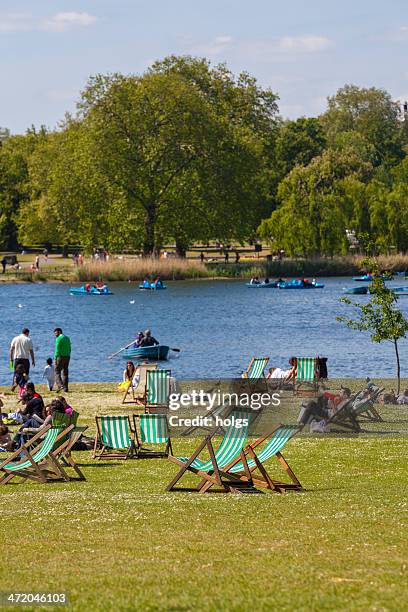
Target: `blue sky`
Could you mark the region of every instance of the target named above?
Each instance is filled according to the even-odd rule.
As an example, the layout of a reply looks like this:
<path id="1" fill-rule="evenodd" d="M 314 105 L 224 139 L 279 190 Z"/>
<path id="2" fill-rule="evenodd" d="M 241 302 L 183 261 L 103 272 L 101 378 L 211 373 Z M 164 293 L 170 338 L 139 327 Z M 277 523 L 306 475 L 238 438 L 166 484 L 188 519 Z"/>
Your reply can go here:
<path id="1" fill-rule="evenodd" d="M 245 70 L 256 76 L 261 83 L 279 94 L 281 114 L 285 117 L 316 115 L 324 110 L 326 97 L 346 83 L 386 88 L 395 99 L 408 99 L 408 9 L 406 0 L 344 0 L 337 2 L 330 0 L 295 0 L 278 2 L 273 0 L 55 0 L 0 0 L 0 126 L 8 127 L 14 132 L 23 132 L 30 124 L 54 127 L 67 111 L 73 111 L 80 92 L 90 75 L 100 72 L 141 72 L 153 61 L 171 54 L 189 54 L 207 57 L 215 63 L 225 61 L 234 72 Z"/>

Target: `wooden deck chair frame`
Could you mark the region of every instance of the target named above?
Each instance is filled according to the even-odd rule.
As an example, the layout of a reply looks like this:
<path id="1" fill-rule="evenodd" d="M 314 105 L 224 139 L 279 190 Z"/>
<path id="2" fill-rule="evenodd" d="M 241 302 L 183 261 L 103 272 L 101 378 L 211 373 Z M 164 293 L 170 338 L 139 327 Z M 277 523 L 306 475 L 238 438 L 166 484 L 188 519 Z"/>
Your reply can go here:
<path id="1" fill-rule="evenodd" d="M 268 384 L 267 379 L 265 375 L 265 369 L 270 359 L 269 357 L 252 357 L 252 358 L 246 370 L 242 375 L 242 379 L 248 381 L 250 391 L 257 390 L 257 386 L 262 380 L 262 384 L 265 385 L 265 389 L 268 390 Z M 260 376 L 254 377 L 250 376 L 252 369 L 257 362 L 263 362 L 263 366 Z"/>
<path id="2" fill-rule="evenodd" d="M 381 393 L 383 393 L 385 389 L 383 388 L 378 388 L 374 393 L 366 398 L 366 400 L 359 405 L 352 407 L 352 411 L 355 417 L 358 417 L 365 420 L 373 422 L 383 422 L 383 419 L 375 407 L 374 403 Z"/>
<path id="3" fill-rule="evenodd" d="M 93 459 L 97 458 L 98 459 L 104 458 L 105 459 L 118 459 L 125 460 L 134 457 L 136 454 L 135 435 L 129 415 L 99 415 L 95 417 L 97 432 L 95 438 L 93 454 Z M 121 419 L 126 423 L 129 440 L 129 446 L 114 448 L 105 444 L 103 440 L 103 432 L 101 426 L 103 418 Z"/>
<path id="4" fill-rule="evenodd" d="M 326 425 L 337 425 L 346 429 L 348 429 L 356 433 L 361 432 L 362 430 L 357 418 L 353 413 L 352 407 L 355 400 L 356 394 L 346 400 L 343 404 L 339 406 L 337 411 L 326 421 Z"/>
<path id="5" fill-rule="evenodd" d="M 136 454 L 137 458 L 167 458 L 168 456 L 173 454 L 172 445 L 169 429 L 168 430 L 167 414 L 152 413 L 154 414 L 137 414 L 133 415 L 133 419 L 135 435 Z M 137 421 L 139 421 L 139 428 L 142 421 L 148 419 L 157 420 L 160 418 L 165 418 L 166 420 L 167 430 L 169 435 L 166 442 L 144 441 L 143 439 L 142 431 L 139 436 L 137 428 Z M 144 443 L 151 444 L 166 444 L 165 450 L 156 450 L 143 446 Z"/>
<path id="6" fill-rule="evenodd" d="M 70 431 L 68 439 L 64 441 L 62 445 L 58 447 L 56 453 L 53 452 L 57 461 L 62 462 L 64 468 L 72 468 L 77 475 L 76 479 L 69 476 L 69 480 L 78 480 L 83 481 L 87 480 L 72 456 L 72 448 L 79 439 L 88 428 L 88 426 L 76 426 Z"/>
<path id="7" fill-rule="evenodd" d="M 246 445 L 243 452 L 246 458 L 252 460 L 251 466 L 247 460 L 247 466 L 251 474 L 253 485 L 261 487 L 279 493 L 284 493 L 289 490 L 302 491 L 303 489 L 302 485 L 280 450 L 272 454 L 268 459 L 275 457 L 278 462 L 288 475 L 291 481 L 290 483 L 275 480 L 269 475 L 265 466 L 256 453 L 255 450 L 269 438 L 271 438 L 269 444 L 273 444 L 273 436 L 285 426 L 278 425 L 275 430 L 261 436 L 253 442 Z M 284 446 L 302 429 L 301 425 L 296 427 L 290 427 L 293 431 L 284 444 Z M 237 458 L 229 465 L 224 469 L 228 472 L 240 462 L 239 458 Z M 238 472 L 231 472 L 235 475 L 240 475 L 241 479 L 245 482 L 247 481 L 247 475 L 243 470 Z"/>
<path id="8" fill-rule="evenodd" d="M 296 373 L 294 378 L 293 387 L 293 392 L 295 396 L 302 397 L 311 397 L 315 396 L 318 389 L 317 367 L 318 363 L 318 358 L 302 357 L 296 357 Z M 306 379 L 298 378 L 299 372 L 299 361 L 313 361 L 313 379 Z M 306 385 L 306 388 L 303 388 L 303 385 Z"/>
<path id="9" fill-rule="evenodd" d="M 231 437 L 228 431 L 224 436 L 216 452 L 213 446 L 213 439 L 217 432 L 213 432 L 212 434 L 205 437 L 187 461 L 183 461 L 179 458 L 171 455 L 167 458 L 181 467 L 180 470 L 167 486 L 166 491 L 195 491 L 201 493 L 211 492 L 238 493 L 250 488 L 253 493 L 251 472 L 248 467 L 246 457 L 243 451 L 246 440 L 246 436 L 241 438 L 233 452 L 235 457 L 239 457 L 243 464 L 247 479 L 244 484 L 242 479 L 225 471 L 223 464 L 219 465 L 216 454 L 226 440 L 230 441 Z M 188 472 L 192 473 L 200 477 L 200 482 L 196 488 L 175 486 Z M 209 469 L 204 470 L 193 466 L 194 461 L 199 458 L 204 449 L 207 449 L 210 459 L 204 463 L 209 465 Z"/>
<path id="10" fill-rule="evenodd" d="M 74 427 L 74 424 L 64 428 L 49 426 L 43 428 L 17 450 L 7 457 L 0 465 L 0 472 L 5 472 L 0 479 L 0 484 L 6 484 L 15 477 L 19 477 L 32 480 L 36 482 L 45 483 L 57 480 L 69 480 L 67 473 L 54 456 L 53 450 L 60 440 L 65 438 Z M 12 470 L 7 469 L 7 465 L 20 457 L 20 461 L 16 461 Z M 52 434 L 52 445 L 48 448 L 50 442 L 51 432 Z M 45 455 L 43 453 L 46 447 L 48 449 Z M 37 442 L 39 443 L 33 448 L 30 448 Z"/>
<path id="11" fill-rule="evenodd" d="M 168 394 L 166 403 L 158 402 L 157 403 L 149 401 L 149 392 L 150 394 L 149 385 L 149 371 L 146 372 L 146 379 L 145 402 L 145 412 L 147 413 L 157 411 L 160 413 L 164 413 L 164 410 L 168 410 L 168 404 L 170 392 L 171 378 L 171 369 L 157 369 L 152 371 L 152 373 L 157 374 L 163 376 L 164 373 L 167 374 L 168 384 Z"/>
<path id="12" fill-rule="evenodd" d="M 140 369 L 140 377 L 136 388 L 133 384 L 133 381 L 128 381 L 129 383 L 123 395 L 122 404 L 134 403 L 142 407 L 145 405 L 146 391 L 146 387 L 147 371 L 150 370 L 152 371 L 157 370 L 157 364 L 139 363 L 135 370 Z M 129 395 L 131 396 L 131 400 L 126 400 Z"/>

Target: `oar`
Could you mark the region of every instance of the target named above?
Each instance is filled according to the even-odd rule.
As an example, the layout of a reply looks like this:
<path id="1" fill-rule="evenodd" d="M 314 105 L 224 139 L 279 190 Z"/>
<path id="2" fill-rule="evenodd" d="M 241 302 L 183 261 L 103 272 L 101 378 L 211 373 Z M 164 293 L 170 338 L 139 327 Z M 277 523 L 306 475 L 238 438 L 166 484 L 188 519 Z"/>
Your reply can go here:
<path id="1" fill-rule="evenodd" d="M 181 352 L 181 349 L 177 348 L 170 348 L 171 351 L 177 352 Z"/>
<path id="2" fill-rule="evenodd" d="M 107 357 L 110 359 L 117 355 L 127 348 L 129 348 L 133 343 L 134 345 L 135 340 L 132 340 L 129 344 L 123 347 L 116 352 Z"/>

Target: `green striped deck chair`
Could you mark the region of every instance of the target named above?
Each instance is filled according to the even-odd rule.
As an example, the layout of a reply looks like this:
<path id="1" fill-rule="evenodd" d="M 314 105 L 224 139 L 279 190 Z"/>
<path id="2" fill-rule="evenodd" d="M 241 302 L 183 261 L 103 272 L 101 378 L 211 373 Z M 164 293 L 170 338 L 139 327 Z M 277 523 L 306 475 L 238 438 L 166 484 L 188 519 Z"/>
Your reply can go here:
<path id="1" fill-rule="evenodd" d="M 282 493 L 288 490 L 302 490 L 302 486 L 284 457 L 281 452 L 291 438 L 299 432 L 302 427 L 298 425 L 279 425 L 276 430 L 271 433 L 262 436 L 252 443 L 247 445 L 244 450 L 244 453 L 247 458 L 247 465 L 251 473 L 254 486 L 258 486 Z M 288 474 L 292 482 L 288 483 L 273 480 L 269 475 L 264 464 L 273 457 L 277 459 L 281 465 Z M 244 465 L 238 457 L 227 469 L 228 473 L 238 474 L 245 482 L 247 478 Z M 266 445 L 256 454 L 255 449 L 268 439 L 270 438 Z M 253 474 L 258 470 L 259 474 Z"/>
<path id="2" fill-rule="evenodd" d="M 248 381 L 249 388 L 252 389 L 256 388 L 260 381 L 265 384 L 266 389 L 267 387 L 267 383 L 266 378 L 264 372 L 265 368 L 269 361 L 269 357 L 260 357 L 262 358 L 253 357 L 250 362 L 248 366 L 246 371 L 242 373 L 242 378 Z"/>
<path id="3" fill-rule="evenodd" d="M 102 416 L 96 416 L 97 433 L 95 439 L 93 458 L 118 459 L 126 459 L 135 456 L 136 450 L 134 439 L 134 432 L 131 424 L 129 415 L 104 415 Z"/>
<path id="4" fill-rule="evenodd" d="M 300 396 L 306 396 L 315 395 L 317 388 L 317 358 L 302 357 L 298 357 L 296 361 L 297 362 L 296 375 L 294 387 L 294 394 Z"/>
<path id="5" fill-rule="evenodd" d="M 180 466 L 180 470 L 167 486 L 166 490 L 198 491 L 203 494 L 214 486 L 219 487 L 216 491 L 229 492 L 237 492 L 242 489 L 242 479 L 227 472 L 224 468 L 234 462 L 237 458 L 242 461 L 247 478 L 246 486 L 252 485 L 252 479 L 243 450 L 247 439 L 252 413 L 245 411 L 234 411 L 228 417 L 232 421 L 216 451 L 214 451 L 213 440 L 215 433 L 205 437 L 190 458 L 169 456 L 168 459 Z M 188 472 L 193 473 L 201 478 L 197 488 L 176 487 L 177 482 Z M 208 452 L 210 459 L 202 461 L 199 457 L 205 448 Z M 235 425 L 238 418 L 243 426 L 238 429 Z"/>
<path id="6" fill-rule="evenodd" d="M 147 371 L 146 384 L 146 400 L 145 409 L 147 413 L 153 409 L 161 408 L 159 409 L 168 408 L 168 404 L 170 392 L 171 371 L 158 369 L 159 370 Z"/>
<path id="7" fill-rule="evenodd" d="M 168 457 L 169 453 L 172 453 L 172 448 L 168 425 L 167 414 L 142 414 L 140 415 L 133 415 L 135 435 L 136 435 L 136 450 L 138 458 L 151 458 Z M 157 450 L 146 447 L 145 444 L 152 444 L 157 445 L 159 444 L 166 445 L 164 450 Z M 138 434 L 137 421 L 139 425 L 140 434 Z"/>
<path id="8" fill-rule="evenodd" d="M 147 379 L 147 372 L 157 370 L 157 364 L 150 364 L 142 363 L 137 366 L 135 374 L 139 377 L 136 385 L 133 381 L 129 381 L 129 383 L 124 391 L 122 400 L 122 404 L 129 403 L 134 403 L 143 407 L 145 404 L 145 398 Z M 129 395 L 131 399 L 127 399 Z"/>
<path id="9" fill-rule="evenodd" d="M 27 442 L 0 464 L 0 484 L 7 484 L 13 477 L 17 476 L 43 483 L 57 479 L 68 480 L 68 476 L 65 472 L 55 460 L 52 454 L 53 449 L 58 445 L 59 440 L 63 438 L 72 427 L 66 428 L 60 428 L 48 426 L 37 433 Z"/>

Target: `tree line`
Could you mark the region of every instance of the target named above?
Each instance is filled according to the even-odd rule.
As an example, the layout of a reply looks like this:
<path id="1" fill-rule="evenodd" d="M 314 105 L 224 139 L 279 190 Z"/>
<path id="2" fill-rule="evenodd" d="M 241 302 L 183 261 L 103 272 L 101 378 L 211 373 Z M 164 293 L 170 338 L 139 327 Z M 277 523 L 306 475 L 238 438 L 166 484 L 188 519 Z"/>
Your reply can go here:
<path id="1" fill-rule="evenodd" d="M 258 237 L 290 255 L 340 254 L 348 251 L 346 228 L 381 252 L 393 247 L 400 251 L 408 250 L 408 118 L 385 90 L 347 85 L 329 98 L 326 111 L 319 117 L 284 121 L 279 114 L 278 94 L 259 85 L 255 78 L 245 72 L 236 76 L 224 65 L 213 66 L 205 59 L 170 56 L 139 75 L 108 74 L 92 76 L 81 94 L 75 115 L 67 115 L 56 130 L 29 128 L 25 135 L 10 135 L 7 129 L 0 129 L 0 249 L 15 249 L 17 245 L 50 242 L 55 244 L 80 243 L 87 250 L 101 244 L 113 252 L 126 248 L 138 249 L 146 255 L 157 254 L 163 244 L 174 243 L 180 256 L 194 243 L 245 241 Z"/>

